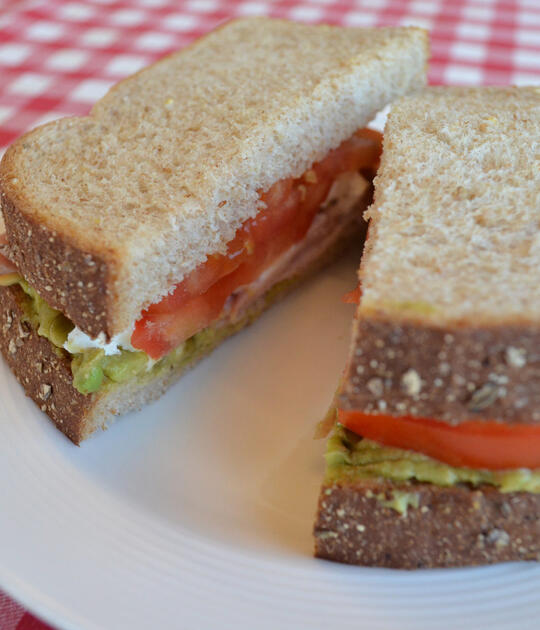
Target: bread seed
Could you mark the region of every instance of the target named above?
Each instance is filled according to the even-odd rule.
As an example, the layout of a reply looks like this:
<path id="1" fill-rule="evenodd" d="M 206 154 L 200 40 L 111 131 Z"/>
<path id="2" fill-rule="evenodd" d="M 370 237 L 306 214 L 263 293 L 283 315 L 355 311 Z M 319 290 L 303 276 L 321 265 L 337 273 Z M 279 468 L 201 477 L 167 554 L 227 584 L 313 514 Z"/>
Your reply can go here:
<path id="1" fill-rule="evenodd" d="M 382 379 L 378 378 L 371 378 L 366 385 L 369 390 L 374 396 L 378 398 L 382 396 L 384 389 L 384 385 Z"/>
<path id="2" fill-rule="evenodd" d="M 506 349 L 505 357 L 507 364 L 513 367 L 520 368 L 527 364 L 526 354 L 526 350 L 521 348 L 516 348 L 511 346 Z"/>
<path id="3" fill-rule="evenodd" d="M 401 381 L 403 388 L 408 395 L 413 397 L 418 395 L 422 387 L 422 381 L 418 373 L 413 369 L 408 369 L 403 375 Z"/>
<path id="4" fill-rule="evenodd" d="M 499 392 L 498 388 L 494 383 L 488 382 L 474 392 L 468 404 L 468 409 L 474 412 L 483 410 L 492 405 L 496 401 L 499 396 Z"/>
<path id="5" fill-rule="evenodd" d="M 487 535 L 486 539 L 487 543 L 494 544 L 497 549 L 499 549 L 508 545 L 510 541 L 510 536 L 506 531 L 499 529 L 491 529 Z"/>
<path id="6" fill-rule="evenodd" d="M 40 388 L 40 398 L 43 400 L 47 400 L 50 396 L 52 392 L 52 386 L 48 384 L 42 384 Z"/>
<path id="7" fill-rule="evenodd" d="M 446 375 L 450 372 L 450 368 L 451 369 L 449 364 L 445 362 L 443 362 L 439 364 L 439 372 L 444 375 Z"/>
<path id="8" fill-rule="evenodd" d="M 324 540 L 330 538 L 335 538 L 339 537 L 337 532 L 328 531 L 326 532 L 322 532 L 318 534 L 318 538 L 322 540 Z"/>

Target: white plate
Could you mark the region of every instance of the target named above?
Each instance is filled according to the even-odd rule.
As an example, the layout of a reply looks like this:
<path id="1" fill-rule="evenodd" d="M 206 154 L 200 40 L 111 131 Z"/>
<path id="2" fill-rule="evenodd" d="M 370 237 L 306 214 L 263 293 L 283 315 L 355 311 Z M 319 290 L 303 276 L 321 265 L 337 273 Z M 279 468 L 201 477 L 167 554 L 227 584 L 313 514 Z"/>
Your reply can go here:
<path id="1" fill-rule="evenodd" d="M 347 353 L 352 307 L 339 301 L 344 292 L 354 287 L 357 256 L 352 255 L 324 272 L 263 316 L 256 324 L 222 346 L 158 402 L 116 423 L 110 430 L 76 448 L 26 398 L 3 362 L 0 366 L 0 585 L 51 623 L 78 630 L 177 628 L 184 630 L 338 628 L 400 629 L 531 628 L 540 615 L 540 568 L 527 564 L 465 570 L 406 572 L 348 567 L 313 559 L 311 530 L 323 468 L 323 442 L 312 440 L 313 428 L 329 403 Z"/>

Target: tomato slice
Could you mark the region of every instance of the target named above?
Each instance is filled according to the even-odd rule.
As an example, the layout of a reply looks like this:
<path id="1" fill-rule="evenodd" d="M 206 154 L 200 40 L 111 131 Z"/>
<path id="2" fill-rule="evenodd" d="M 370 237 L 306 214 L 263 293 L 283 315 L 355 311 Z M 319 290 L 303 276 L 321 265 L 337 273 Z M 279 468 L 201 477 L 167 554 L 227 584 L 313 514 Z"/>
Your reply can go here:
<path id="1" fill-rule="evenodd" d="M 17 272 L 17 268 L 15 266 L 8 258 L 4 256 L 0 249 L 0 275 L 12 274 Z M 6 246 L 7 242 L 7 237 L 5 233 L 0 233 L 0 247 Z"/>
<path id="2" fill-rule="evenodd" d="M 466 421 L 454 426 L 433 419 L 367 414 L 357 411 L 338 410 L 338 421 L 352 431 L 366 438 L 385 445 L 420 452 L 453 466 L 495 470 L 501 470 L 517 468 L 540 468 L 540 425 L 510 425 L 488 420 L 474 420 Z"/>
<path id="3" fill-rule="evenodd" d="M 304 237 L 337 176 L 343 172 L 375 169 L 381 153 L 381 134 L 372 130 L 363 129 L 334 150 L 300 177 L 281 180 L 259 196 L 264 208 L 254 217 L 244 222 L 227 246 L 227 253 L 210 256 L 159 302 L 146 309 L 136 324 L 131 342 L 134 347 L 143 350 L 154 359 L 158 359 L 188 338 L 218 318 L 228 297 L 239 287 L 250 284 L 281 254 Z"/>
<path id="4" fill-rule="evenodd" d="M 360 286 L 356 286 L 358 287 L 342 296 L 342 301 L 347 304 L 359 304 L 362 294 Z"/>
<path id="5" fill-rule="evenodd" d="M 17 268 L 11 263 L 12 262 L 0 253 L 0 275 L 12 274 L 17 272 Z"/>

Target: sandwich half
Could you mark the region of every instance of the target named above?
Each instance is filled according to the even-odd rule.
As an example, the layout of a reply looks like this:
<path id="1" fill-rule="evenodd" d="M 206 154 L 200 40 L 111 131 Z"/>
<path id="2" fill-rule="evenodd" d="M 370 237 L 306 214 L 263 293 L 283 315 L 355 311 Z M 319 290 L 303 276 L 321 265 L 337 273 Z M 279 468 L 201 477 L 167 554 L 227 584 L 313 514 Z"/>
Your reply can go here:
<path id="1" fill-rule="evenodd" d="M 0 346 L 7 361 L 28 394 L 76 444 L 116 416 L 158 397 L 182 372 L 228 336 L 252 321 L 267 305 L 311 271 L 328 261 L 362 230 L 359 218 L 370 198 L 370 182 L 379 159 L 380 141 L 375 133 L 362 129 L 387 103 L 424 85 L 427 50 L 426 34 L 417 28 L 359 29 L 301 25 L 284 21 L 256 18 L 230 22 L 190 46 L 121 82 L 96 104 L 88 117 L 63 119 L 34 130 L 9 147 L 0 165 L 1 204 L 6 230 L 0 297 Z"/>
<path id="2" fill-rule="evenodd" d="M 540 560 L 540 94 L 537 88 L 430 88 L 420 95 L 402 98 L 392 109 L 386 125 L 381 166 L 375 181 L 375 200 L 368 213 L 371 222 L 359 274 L 361 296 L 354 321 L 352 347 L 331 418 L 338 421 L 328 442 L 326 479 L 321 492 L 315 530 L 316 556 L 352 564 L 403 568 L 464 566 L 516 560 Z"/>

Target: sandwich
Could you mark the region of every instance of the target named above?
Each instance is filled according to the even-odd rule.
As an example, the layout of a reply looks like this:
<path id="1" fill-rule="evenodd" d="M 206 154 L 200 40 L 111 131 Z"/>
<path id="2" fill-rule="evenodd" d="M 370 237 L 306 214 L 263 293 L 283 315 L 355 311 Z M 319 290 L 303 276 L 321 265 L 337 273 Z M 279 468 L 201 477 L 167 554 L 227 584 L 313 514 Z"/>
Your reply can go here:
<path id="1" fill-rule="evenodd" d="M 349 359 L 329 417 L 336 423 L 327 445 L 327 467 L 314 530 L 317 556 L 350 564 L 402 568 L 467 566 L 517 560 L 540 560 L 540 313 L 540 92 L 532 88 L 427 88 L 424 93 L 401 98 L 392 109 L 386 124 L 380 170 L 375 180 L 374 202 L 368 211 L 369 231 L 359 271 L 359 295 Z"/>
<path id="2" fill-rule="evenodd" d="M 358 236 L 380 150 L 380 138 L 364 127 L 389 101 L 424 86 L 427 51 L 426 33 L 416 28 L 360 29 L 302 25 L 280 20 L 254 18 L 232 21 L 191 45 L 116 85 L 93 108 L 89 116 L 58 120 L 26 134 L 8 149 L 0 165 L 1 206 L 6 230 L 0 286 L 0 349 L 27 394 L 75 444 L 120 415 L 161 395 L 183 372 L 230 335 L 241 329 L 308 273 L 326 263 Z"/>

